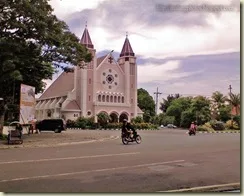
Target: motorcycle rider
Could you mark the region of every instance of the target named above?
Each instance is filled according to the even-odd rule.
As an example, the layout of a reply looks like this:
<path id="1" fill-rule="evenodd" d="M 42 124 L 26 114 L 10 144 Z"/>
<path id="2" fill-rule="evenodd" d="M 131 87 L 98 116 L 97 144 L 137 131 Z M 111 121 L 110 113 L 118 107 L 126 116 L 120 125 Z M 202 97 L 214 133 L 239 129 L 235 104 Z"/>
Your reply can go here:
<path id="1" fill-rule="evenodd" d="M 131 124 L 126 120 L 128 119 L 124 119 L 123 122 L 122 129 L 122 133 L 126 135 L 126 137 L 131 137 L 132 138 L 135 134 L 135 130 Z M 130 130 L 132 130 L 133 134 L 132 136 L 132 134 Z"/>
<path id="2" fill-rule="evenodd" d="M 196 134 L 196 123 L 194 122 L 192 122 L 190 126 L 190 130 L 189 128 L 190 132 L 191 130 L 195 132 Z"/>

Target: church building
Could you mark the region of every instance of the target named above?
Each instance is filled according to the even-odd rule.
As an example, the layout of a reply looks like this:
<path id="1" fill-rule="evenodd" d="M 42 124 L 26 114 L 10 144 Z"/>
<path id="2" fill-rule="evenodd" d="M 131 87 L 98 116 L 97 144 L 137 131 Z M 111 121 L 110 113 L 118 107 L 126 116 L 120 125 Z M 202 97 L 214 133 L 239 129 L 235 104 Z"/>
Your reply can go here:
<path id="1" fill-rule="evenodd" d="M 137 116 L 142 116 L 143 113 L 137 105 L 137 70 L 136 57 L 133 51 L 127 35 L 119 57 L 116 61 L 111 52 L 104 56 L 98 57 L 96 55 L 96 51 L 90 37 L 87 27 L 86 27 L 81 38 L 80 43 L 86 47 L 90 51 L 93 56 L 92 62 L 86 64 L 85 68 L 80 68 L 75 65 L 73 72 L 63 72 L 40 97 L 37 101 L 36 106 L 36 119 L 40 120 L 48 118 L 62 118 L 65 120 L 74 120 L 81 116 L 86 117 L 95 116 L 95 122 L 97 122 L 97 114 L 101 113 L 105 113 L 109 115 L 113 122 L 120 122 L 125 118 L 129 120 Z"/>

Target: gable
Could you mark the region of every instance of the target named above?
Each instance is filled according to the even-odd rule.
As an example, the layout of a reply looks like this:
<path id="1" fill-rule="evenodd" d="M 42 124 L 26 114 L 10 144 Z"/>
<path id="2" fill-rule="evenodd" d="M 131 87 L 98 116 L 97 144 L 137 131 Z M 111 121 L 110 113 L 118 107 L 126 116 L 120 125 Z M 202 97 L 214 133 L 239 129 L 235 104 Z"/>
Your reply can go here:
<path id="1" fill-rule="evenodd" d="M 74 72 L 67 72 L 69 73 L 63 72 L 50 86 L 40 97 L 39 100 L 43 99 L 47 99 L 53 97 L 57 97 L 66 96 L 68 93 L 69 92 L 73 90 L 74 86 Z"/>

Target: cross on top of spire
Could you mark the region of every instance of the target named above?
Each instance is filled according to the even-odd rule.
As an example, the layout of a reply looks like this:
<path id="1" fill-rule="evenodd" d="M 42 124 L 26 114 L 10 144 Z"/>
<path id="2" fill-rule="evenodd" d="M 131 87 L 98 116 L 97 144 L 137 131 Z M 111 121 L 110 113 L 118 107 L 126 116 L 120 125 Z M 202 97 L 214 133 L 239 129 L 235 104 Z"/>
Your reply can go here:
<path id="1" fill-rule="evenodd" d="M 122 50 L 120 54 L 120 57 L 125 56 L 135 56 L 135 55 L 129 41 L 128 36 L 128 32 L 126 32 L 126 38 L 124 42 L 124 44 Z"/>
<path id="2" fill-rule="evenodd" d="M 87 27 L 87 20 L 85 23 L 85 28 L 81 39 L 80 42 L 82 44 L 88 48 L 94 48 L 94 47 L 91 40 Z"/>

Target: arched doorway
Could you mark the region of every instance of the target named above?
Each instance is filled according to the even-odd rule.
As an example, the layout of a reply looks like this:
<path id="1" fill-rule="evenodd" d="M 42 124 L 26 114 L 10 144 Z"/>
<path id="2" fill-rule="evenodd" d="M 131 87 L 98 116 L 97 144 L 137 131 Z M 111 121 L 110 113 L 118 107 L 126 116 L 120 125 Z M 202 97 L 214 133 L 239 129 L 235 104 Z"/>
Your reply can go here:
<path id="1" fill-rule="evenodd" d="M 114 112 L 113 111 L 110 115 L 110 122 L 113 123 L 117 123 L 118 121 L 118 114 Z"/>
<path id="2" fill-rule="evenodd" d="M 128 121 L 128 117 L 127 113 L 122 113 L 121 115 L 120 113 L 119 122 L 123 122 L 124 119 L 127 119 Z"/>

